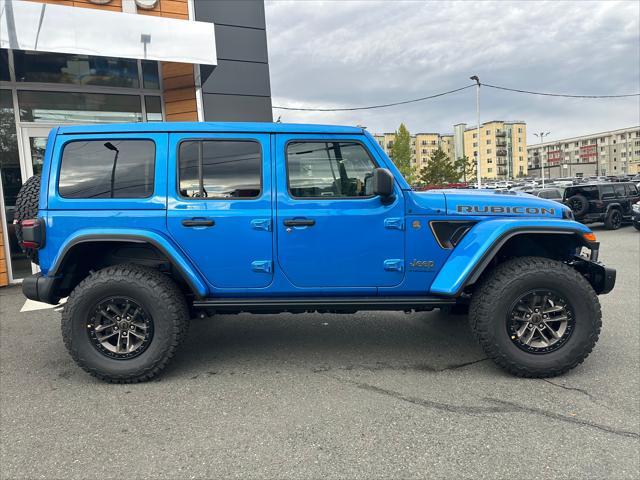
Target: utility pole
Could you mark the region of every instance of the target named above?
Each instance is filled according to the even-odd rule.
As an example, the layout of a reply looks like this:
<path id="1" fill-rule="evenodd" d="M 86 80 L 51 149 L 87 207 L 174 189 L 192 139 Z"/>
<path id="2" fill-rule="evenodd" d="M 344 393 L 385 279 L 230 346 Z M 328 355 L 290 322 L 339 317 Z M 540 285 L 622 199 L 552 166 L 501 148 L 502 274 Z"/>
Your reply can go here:
<path id="1" fill-rule="evenodd" d="M 481 84 L 477 75 L 475 75 L 470 77 L 470 79 L 476 81 L 477 86 L 476 91 L 477 95 L 476 96 L 477 122 L 477 159 L 476 157 L 477 165 L 477 188 L 481 190 L 481 154 L 480 131 L 480 90 Z"/>
<path id="2" fill-rule="evenodd" d="M 544 159 L 541 151 L 540 153 L 541 168 L 542 188 L 546 187 L 545 186 L 545 182 L 544 165 Z M 544 140 L 544 137 L 549 135 L 551 133 L 549 132 L 542 132 L 538 133 L 534 133 L 535 136 L 539 137 L 540 141 L 540 144 L 542 144 Z"/>

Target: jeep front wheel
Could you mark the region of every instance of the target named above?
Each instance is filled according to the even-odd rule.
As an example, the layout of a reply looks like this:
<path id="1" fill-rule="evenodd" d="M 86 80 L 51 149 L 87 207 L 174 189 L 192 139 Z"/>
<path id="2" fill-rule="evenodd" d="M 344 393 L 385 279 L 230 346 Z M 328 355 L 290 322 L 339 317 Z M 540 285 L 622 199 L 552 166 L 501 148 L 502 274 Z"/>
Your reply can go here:
<path id="1" fill-rule="evenodd" d="M 71 293 L 62 313 L 62 333 L 65 345 L 76 363 L 89 373 L 103 380 L 118 383 L 129 383 L 149 380 L 162 371 L 185 336 L 189 319 L 187 306 L 183 295 L 178 288 L 167 276 L 156 270 L 136 265 L 119 265 L 105 268 L 87 277 Z"/>
<path id="2" fill-rule="evenodd" d="M 500 265 L 488 275 L 473 295 L 470 307 L 470 321 L 474 334 L 489 357 L 501 367 L 518 376 L 539 378 L 559 375 L 582 363 L 592 350 L 598 339 L 601 328 L 601 311 L 599 301 L 592 287 L 579 272 L 562 262 L 538 257 L 524 257 L 511 260 Z"/>

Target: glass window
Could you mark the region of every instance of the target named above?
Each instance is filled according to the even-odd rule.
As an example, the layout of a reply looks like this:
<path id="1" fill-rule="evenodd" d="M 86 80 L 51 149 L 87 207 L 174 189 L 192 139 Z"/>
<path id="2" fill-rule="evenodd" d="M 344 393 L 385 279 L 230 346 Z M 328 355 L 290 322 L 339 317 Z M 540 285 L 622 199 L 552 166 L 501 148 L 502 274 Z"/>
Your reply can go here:
<path id="1" fill-rule="evenodd" d="M 67 198 L 146 198 L 152 195 L 154 186 L 155 144 L 150 140 L 91 140 L 87 141 L 73 141 L 64 146 L 58 185 L 60 196 Z"/>
<path id="2" fill-rule="evenodd" d="M 142 60 L 141 62 L 142 68 L 143 84 L 145 89 L 160 89 L 160 85 L 158 69 L 158 63 L 154 61 Z"/>
<path id="3" fill-rule="evenodd" d="M 8 56 L 8 49 L 0 49 L 0 81 L 9 81 L 10 79 L 9 67 Z"/>
<path id="4" fill-rule="evenodd" d="M 145 105 L 147 121 L 163 121 L 162 114 L 161 98 L 156 96 L 145 96 Z"/>
<path id="5" fill-rule="evenodd" d="M 179 151 L 179 188 L 181 196 L 192 198 L 226 199 L 233 198 L 247 199 L 259 197 L 261 193 L 261 169 L 262 161 L 260 144 L 253 141 L 208 140 L 204 141 L 185 141 L 180 144 Z"/>
<path id="6" fill-rule="evenodd" d="M 85 93 L 30 91 L 18 91 L 21 121 L 40 122 L 100 123 L 109 122 L 138 122 L 142 120 L 140 97 L 136 95 L 128 95 Z"/>
<path id="7" fill-rule="evenodd" d="M 638 195 L 638 190 L 636 186 L 637 185 L 629 184 L 628 183 L 627 188 L 629 192 L 629 195 L 635 196 Z"/>
<path id="8" fill-rule="evenodd" d="M 614 187 L 615 192 L 618 197 L 625 197 L 626 195 L 625 190 L 625 186 L 622 184 L 615 184 Z"/>
<path id="9" fill-rule="evenodd" d="M 614 190 L 612 185 L 605 185 L 601 187 L 601 195 L 602 199 L 610 199 L 614 197 Z"/>
<path id="10" fill-rule="evenodd" d="M 136 59 L 129 59 L 95 56 L 14 50 L 14 63 L 17 82 L 33 82 L 56 83 L 134 88 L 139 88 L 138 66 Z"/>
<path id="11" fill-rule="evenodd" d="M 365 148 L 357 142 L 342 141 L 338 142 L 290 142 L 287 147 L 287 162 L 289 191 L 293 197 L 302 198 L 332 197 L 337 198 L 366 197 L 371 195 L 367 192 L 367 183 L 372 177 L 372 173 L 376 166 Z"/>

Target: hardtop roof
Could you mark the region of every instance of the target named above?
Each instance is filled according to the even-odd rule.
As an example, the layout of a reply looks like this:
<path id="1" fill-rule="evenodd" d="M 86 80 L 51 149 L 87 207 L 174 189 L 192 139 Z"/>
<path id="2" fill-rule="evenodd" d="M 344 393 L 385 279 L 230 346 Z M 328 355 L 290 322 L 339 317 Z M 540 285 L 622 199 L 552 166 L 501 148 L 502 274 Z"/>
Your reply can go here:
<path id="1" fill-rule="evenodd" d="M 140 122 L 136 123 L 101 124 L 89 125 L 59 126 L 58 134 L 62 135 L 71 134 L 118 133 L 140 133 L 145 132 L 158 133 L 165 132 L 170 133 L 185 132 L 230 133 L 297 133 L 320 134 L 362 134 L 365 130 L 360 127 L 313 124 L 303 124 L 260 122 Z"/>

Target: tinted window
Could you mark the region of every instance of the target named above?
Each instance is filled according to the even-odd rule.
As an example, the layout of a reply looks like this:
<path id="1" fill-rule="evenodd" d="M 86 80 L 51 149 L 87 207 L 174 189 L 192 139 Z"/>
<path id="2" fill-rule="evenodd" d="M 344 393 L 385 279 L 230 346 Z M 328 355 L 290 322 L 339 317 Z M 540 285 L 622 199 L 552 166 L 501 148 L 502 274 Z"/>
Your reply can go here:
<path id="1" fill-rule="evenodd" d="M 625 190 L 625 186 L 622 184 L 615 184 L 614 187 L 615 192 L 618 197 L 625 197 L 626 195 Z"/>
<path id="2" fill-rule="evenodd" d="M 562 197 L 561 193 L 557 190 L 544 190 L 540 192 L 539 197 L 547 199 L 561 198 Z"/>
<path id="3" fill-rule="evenodd" d="M 14 59 L 16 82 L 35 82 L 58 83 L 82 85 L 96 85 L 116 87 L 139 88 L 137 60 L 96 56 L 14 50 Z"/>
<path id="4" fill-rule="evenodd" d="M 637 196 L 638 194 L 638 190 L 636 186 L 632 184 L 627 185 L 627 186 L 629 193 L 629 195 L 633 196 Z"/>
<path id="5" fill-rule="evenodd" d="M 612 185 L 605 185 L 601 187 L 602 197 L 602 199 L 610 199 L 614 197 L 614 190 Z"/>
<path id="6" fill-rule="evenodd" d="M 261 192 L 261 148 L 259 143 L 251 141 L 208 140 L 206 141 L 185 141 L 180 144 L 179 153 L 179 187 L 180 193 L 183 197 L 220 199 L 235 198 L 257 198 Z"/>
<path id="7" fill-rule="evenodd" d="M 363 197 L 368 196 L 366 186 L 367 182 L 372 178 L 372 171 L 376 166 L 363 146 L 356 142 L 292 142 L 287 145 L 288 186 L 292 197 L 304 198 L 327 197 L 340 198 Z"/>
<path id="8" fill-rule="evenodd" d="M 143 198 L 151 196 L 153 192 L 155 157 L 155 143 L 149 140 L 92 140 L 88 141 L 74 141 L 64 147 L 58 188 L 61 196 L 67 198 Z"/>

